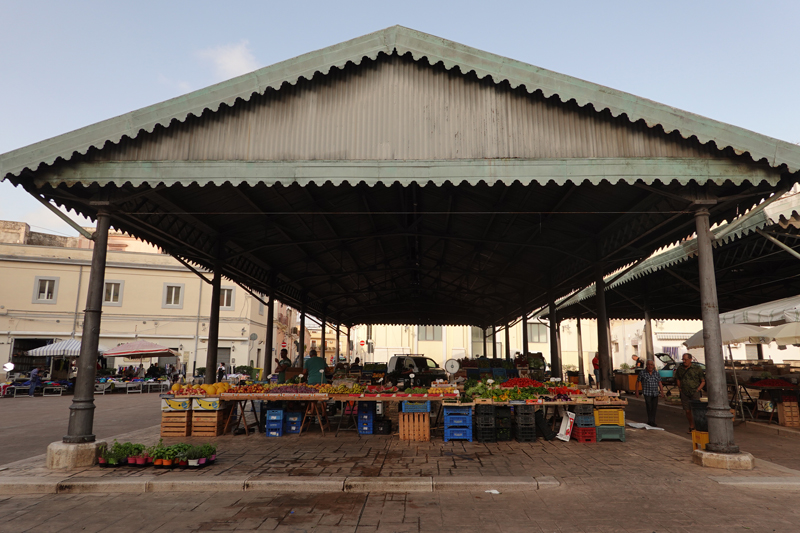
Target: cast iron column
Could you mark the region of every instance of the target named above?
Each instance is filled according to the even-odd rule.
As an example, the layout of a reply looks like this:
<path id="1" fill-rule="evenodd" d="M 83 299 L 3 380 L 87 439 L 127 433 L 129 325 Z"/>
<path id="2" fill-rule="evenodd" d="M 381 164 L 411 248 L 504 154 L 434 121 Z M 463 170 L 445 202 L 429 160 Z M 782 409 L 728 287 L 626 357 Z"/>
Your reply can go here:
<path id="1" fill-rule="evenodd" d="M 340 347 L 341 326 L 341 322 L 337 322 L 336 327 L 336 344 L 335 353 L 334 358 L 335 356 L 335 362 L 334 366 L 339 363 Z"/>
<path id="2" fill-rule="evenodd" d="M 560 377 L 562 376 L 560 356 L 559 335 L 559 324 L 557 320 L 557 313 L 555 301 L 551 295 L 548 313 L 550 336 L 550 351 L 551 357 L 550 361 L 551 369 L 551 377 Z"/>
<path id="3" fill-rule="evenodd" d="M 327 325 L 326 318 L 326 314 L 324 310 L 322 316 L 321 325 L 322 329 L 321 336 L 321 354 L 319 354 L 326 363 L 327 365 L 326 354 L 326 323 Z"/>
<path id="4" fill-rule="evenodd" d="M 107 212 L 100 210 L 97 215 L 97 226 L 94 235 L 94 244 L 82 334 L 80 356 L 78 360 L 78 374 L 76 380 L 73 399 L 70 409 L 67 435 L 63 437 L 63 443 L 87 443 L 96 441 L 93 433 L 94 391 L 101 319 L 108 232 L 110 224 L 110 218 Z"/>
<path id="5" fill-rule="evenodd" d="M 597 387 L 611 389 L 610 377 L 610 361 L 608 320 L 605 302 L 605 287 L 602 264 L 598 264 L 596 268 L 596 296 L 597 318 L 598 340 L 598 348 L 600 368 L 600 382 Z"/>
<path id="6" fill-rule="evenodd" d="M 211 384 L 215 383 L 217 374 L 219 325 L 220 301 L 222 269 L 222 263 L 216 262 L 214 268 L 214 274 L 212 282 L 211 306 L 209 320 L 209 330 L 205 377 L 204 382 Z"/>
<path id="7" fill-rule="evenodd" d="M 522 354 L 526 359 L 526 366 L 527 364 L 528 342 L 529 342 L 527 326 L 527 309 L 526 305 L 527 303 L 525 297 L 523 293 L 522 306 Z"/>
<path id="8" fill-rule="evenodd" d="M 300 364 L 300 368 L 304 368 L 305 348 L 305 330 L 306 310 L 305 297 L 303 300 L 301 310 L 301 315 L 299 337 L 299 345 L 298 350 L 300 354 L 299 360 Z"/>
<path id="9" fill-rule="evenodd" d="M 582 345 L 582 333 L 581 326 L 580 317 L 577 317 L 576 322 L 577 343 L 578 361 L 579 383 L 581 385 L 585 385 L 586 381 L 584 363 Z"/>
<path id="10" fill-rule="evenodd" d="M 485 328 L 482 328 L 483 334 L 483 354 L 481 354 L 485 357 L 488 357 L 487 348 L 487 328 L 483 327 Z"/>
<path id="11" fill-rule="evenodd" d="M 505 324 L 505 337 L 506 349 L 505 351 L 506 355 L 505 357 L 507 361 L 510 361 L 511 357 L 510 339 L 509 324 Z"/>
<path id="12" fill-rule="evenodd" d="M 347 344 L 345 352 L 346 354 L 347 363 L 349 364 L 351 361 L 351 326 L 349 325 L 346 327 L 348 328 L 346 340 L 346 344 Z"/>
<path id="13" fill-rule="evenodd" d="M 701 207 L 695 214 L 698 250 L 698 260 L 700 292 L 707 384 L 709 400 L 707 414 L 709 440 L 706 449 L 713 452 L 724 453 L 739 453 L 739 447 L 734 443 L 733 416 L 730 411 L 723 354 L 711 236 L 709 225 L 709 211 Z"/>
<path id="14" fill-rule="evenodd" d="M 267 352 L 265 366 L 266 375 L 272 374 L 273 360 L 277 352 L 274 347 L 274 278 L 273 282 L 270 286 L 268 302 L 267 323 L 265 345 L 265 352 Z"/>
<path id="15" fill-rule="evenodd" d="M 496 327 L 493 323 L 492 328 L 492 341 L 493 349 L 492 353 L 493 355 L 493 359 L 497 359 Z"/>
<path id="16" fill-rule="evenodd" d="M 646 304 L 645 308 L 644 315 L 645 324 L 644 329 L 646 360 L 650 361 L 654 361 L 654 353 L 652 329 L 652 322 L 649 308 Z"/>

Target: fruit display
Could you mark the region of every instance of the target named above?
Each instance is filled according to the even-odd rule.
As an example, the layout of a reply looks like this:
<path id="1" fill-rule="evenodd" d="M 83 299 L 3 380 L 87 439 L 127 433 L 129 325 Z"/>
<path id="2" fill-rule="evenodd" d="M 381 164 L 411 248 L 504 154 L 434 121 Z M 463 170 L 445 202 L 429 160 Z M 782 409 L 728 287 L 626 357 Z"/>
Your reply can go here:
<path id="1" fill-rule="evenodd" d="M 191 385 L 184 385 L 176 384 L 172 386 L 171 390 L 176 397 L 185 396 L 218 396 L 223 393 L 228 392 L 230 385 L 229 383 L 217 383 L 215 384 Z"/>
<path id="2" fill-rule="evenodd" d="M 427 393 L 435 395 L 448 394 L 453 394 L 458 392 L 457 388 L 453 387 L 432 387 L 427 389 Z"/>
<path id="3" fill-rule="evenodd" d="M 321 389 L 326 385 L 290 384 L 251 383 L 250 384 L 240 385 L 232 388 L 226 392 L 237 394 L 316 394 L 322 392 Z"/>
<path id="4" fill-rule="evenodd" d="M 364 387 L 356 383 L 351 385 L 346 384 L 342 384 L 335 386 L 328 384 L 320 386 L 319 392 L 329 394 L 359 394 L 364 393 Z"/>

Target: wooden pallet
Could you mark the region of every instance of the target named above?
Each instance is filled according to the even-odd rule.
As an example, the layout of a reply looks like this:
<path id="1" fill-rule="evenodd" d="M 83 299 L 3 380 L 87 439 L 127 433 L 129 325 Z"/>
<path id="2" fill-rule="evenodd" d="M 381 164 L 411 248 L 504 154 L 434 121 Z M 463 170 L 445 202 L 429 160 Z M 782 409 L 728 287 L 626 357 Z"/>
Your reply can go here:
<path id="1" fill-rule="evenodd" d="M 781 426 L 792 427 L 800 427 L 800 409 L 797 402 L 784 402 L 777 404 L 778 410 L 779 423 Z"/>
<path id="2" fill-rule="evenodd" d="M 430 413 L 399 413 L 399 435 L 401 440 L 418 441 L 430 441 Z"/>
<path id="3" fill-rule="evenodd" d="M 167 412 L 162 412 L 161 431 L 161 437 L 188 437 L 191 433 L 191 428 L 192 424 L 191 411 L 169 411 Z"/>
<path id="4" fill-rule="evenodd" d="M 191 436 L 196 437 L 215 437 L 224 434 L 226 422 L 230 413 L 230 408 L 216 411 L 192 411 Z"/>

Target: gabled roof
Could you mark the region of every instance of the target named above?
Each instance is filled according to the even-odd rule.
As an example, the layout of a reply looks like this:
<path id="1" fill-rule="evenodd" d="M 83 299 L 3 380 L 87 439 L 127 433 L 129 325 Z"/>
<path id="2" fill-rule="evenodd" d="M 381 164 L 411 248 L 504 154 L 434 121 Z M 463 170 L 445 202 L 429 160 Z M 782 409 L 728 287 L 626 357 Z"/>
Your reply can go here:
<path id="1" fill-rule="evenodd" d="M 415 60 L 427 59 L 430 64 L 442 63 L 447 69 L 459 68 L 462 73 L 474 72 L 480 80 L 488 76 L 496 83 L 508 82 L 513 89 L 523 85 L 528 92 L 541 91 L 546 98 L 555 95 L 563 102 L 575 101 L 580 106 L 592 105 L 597 112 L 608 109 L 614 117 L 624 114 L 632 121 L 642 120 L 650 127 L 660 126 L 667 133 L 677 131 L 685 138 L 696 137 L 701 143 L 714 142 L 719 149 L 731 148 L 738 154 L 749 153 L 755 161 L 763 159 L 775 168 L 785 164 L 791 173 L 800 169 L 800 147 L 795 145 L 632 95 L 399 26 L 395 26 L 377 32 L 290 59 L 236 78 L 0 155 L 0 176 L 17 175 L 27 168 L 35 171 L 41 164 L 50 165 L 60 158 L 69 159 L 75 152 L 85 154 L 90 147 L 100 148 L 107 142 L 117 143 L 124 137 L 135 138 L 141 131 L 152 132 L 157 125 L 168 126 L 172 120 L 184 121 L 189 115 L 199 116 L 206 110 L 217 111 L 222 104 L 231 105 L 238 99 L 249 100 L 253 94 L 263 94 L 268 88 L 279 89 L 283 83 L 295 84 L 300 78 L 311 79 L 317 73 L 327 74 L 332 68 L 342 68 L 349 62 L 359 65 L 364 58 L 375 59 L 381 53 L 402 55 L 410 53 Z"/>

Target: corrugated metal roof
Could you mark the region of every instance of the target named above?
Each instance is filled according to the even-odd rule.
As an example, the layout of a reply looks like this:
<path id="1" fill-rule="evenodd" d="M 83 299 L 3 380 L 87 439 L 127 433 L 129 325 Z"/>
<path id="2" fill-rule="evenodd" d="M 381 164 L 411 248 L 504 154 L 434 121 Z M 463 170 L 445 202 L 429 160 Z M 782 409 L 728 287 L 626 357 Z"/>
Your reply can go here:
<path id="1" fill-rule="evenodd" d="M 730 147 L 738 154 L 748 153 L 756 160 L 764 159 L 775 168 L 785 164 L 792 173 L 800 169 L 800 147 L 765 136 L 605 87 L 506 58 L 399 26 L 390 28 L 285 61 L 198 91 L 129 113 L 50 139 L 0 155 L 0 176 L 17 175 L 26 168 L 35 170 L 42 164 L 50 165 L 59 158 L 70 159 L 74 153 L 84 154 L 92 147 L 101 148 L 106 142 L 119 143 L 124 137 L 135 138 L 142 132 L 153 132 L 158 125 L 167 126 L 174 120 L 184 122 L 190 116 L 201 117 L 206 110 L 217 112 L 222 105 L 233 106 L 237 99 L 250 101 L 254 94 L 261 95 L 272 89 L 280 89 L 284 84 L 295 85 L 302 79 L 311 80 L 318 73 L 327 74 L 333 69 L 343 69 L 349 63 L 360 65 L 364 58 L 375 59 L 381 54 L 410 54 L 417 62 L 426 59 L 431 64 L 441 63 L 447 71 L 457 68 L 463 73 L 473 72 L 479 80 L 489 79 L 496 84 L 507 82 L 512 89 L 522 87 L 531 94 L 539 90 L 545 99 L 555 96 L 564 104 L 574 100 L 579 109 L 590 104 L 596 111 L 608 110 L 613 117 L 624 115 L 632 122 L 642 120 L 651 128 L 659 126 L 668 134 L 676 130 L 685 140 L 693 136 L 704 144 L 712 141 L 721 149 Z"/>

